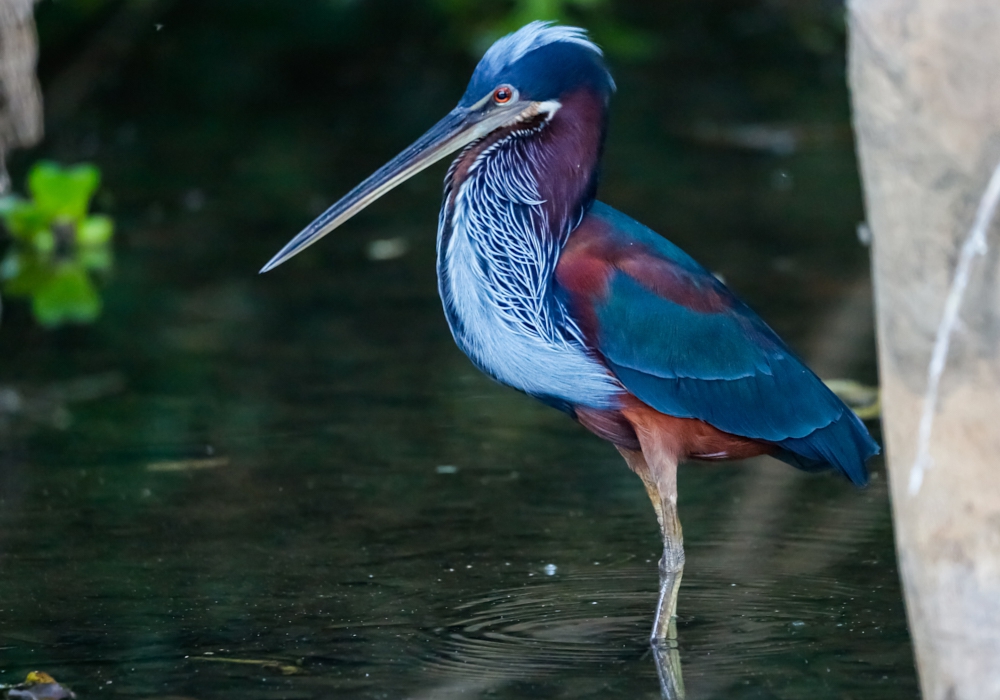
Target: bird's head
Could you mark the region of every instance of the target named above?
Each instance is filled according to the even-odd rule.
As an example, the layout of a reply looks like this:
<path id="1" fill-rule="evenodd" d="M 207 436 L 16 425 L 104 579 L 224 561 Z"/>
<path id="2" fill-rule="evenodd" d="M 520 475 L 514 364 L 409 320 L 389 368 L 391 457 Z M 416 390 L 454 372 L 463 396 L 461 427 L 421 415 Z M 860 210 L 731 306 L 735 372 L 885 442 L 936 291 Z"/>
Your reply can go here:
<path id="1" fill-rule="evenodd" d="M 551 117 L 561 108 L 561 97 L 583 90 L 593 92 L 605 105 L 615 86 L 603 61 L 600 49 L 588 39 L 584 30 L 539 21 L 531 23 L 494 43 L 477 65 L 465 93 L 456 107 L 415 142 L 337 202 L 289 242 L 261 271 L 266 272 L 287 260 L 342 224 L 390 190 L 436 162 L 497 131 L 515 128 L 522 123 L 528 126 Z"/>
<path id="2" fill-rule="evenodd" d="M 584 88 L 589 88 L 607 98 L 614 89 L 614 83 L 604 63 L 600 49 L 590 41 L 582 28 L 554 26 L 546 22 L 536 21 L 496 41 L 487 51 L 477 66 L 458 107 L 483 113 L 504 111 L 515 115 L 534 105 L 558 101 L 563 95 Z M 510 99 L 498 99 L 497 92 L 506 88 L 513 93 Z"/>

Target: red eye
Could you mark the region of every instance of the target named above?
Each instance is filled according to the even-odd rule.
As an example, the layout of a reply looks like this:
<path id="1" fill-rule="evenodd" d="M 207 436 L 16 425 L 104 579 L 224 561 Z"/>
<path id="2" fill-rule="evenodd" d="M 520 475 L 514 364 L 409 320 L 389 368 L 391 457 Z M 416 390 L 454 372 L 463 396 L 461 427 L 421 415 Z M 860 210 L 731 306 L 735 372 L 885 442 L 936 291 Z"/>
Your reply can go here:
<path id="1" fill-rule="evenodd" d="M 498 104 L 503 104 L 509 102 L 513 96 L 513 89 L 508 86 L 500 86 L 494 92 L 493 99 Z"/>

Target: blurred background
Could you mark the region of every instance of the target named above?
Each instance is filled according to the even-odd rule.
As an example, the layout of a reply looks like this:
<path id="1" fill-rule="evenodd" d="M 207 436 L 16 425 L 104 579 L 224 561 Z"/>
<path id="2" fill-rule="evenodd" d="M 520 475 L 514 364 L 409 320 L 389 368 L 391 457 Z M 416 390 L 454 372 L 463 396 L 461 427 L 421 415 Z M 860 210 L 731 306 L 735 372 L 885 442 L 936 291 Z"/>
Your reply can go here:
<path id="1" fill-rule="evenodd" d="M 480 375 L 452 343 L 435 290 L 434 241 L 444 164 L 409 182 L 314 248 L 266 276 L 255 273 L 291 235 L 451 109 L 489 42 L 533 18 L 583 25 L 604 48 L 617 82 L 599 197 L 670 238 L 723 278 L 824 376 L 877 384 L 867 247 L 845 79 L 844 6 L 835 0 L 521 0 L 485 3 L 472 0 L 44 0 L 35 6 L 46 137 L 35 147 L 7 153 L 10 186 L 0 247 L 0 683 L 14 683 L 35 667 L 46 670 L 79 692 L 149 697 L 658 697 L 657 675 L 646 640 L 656 592 L 659 534 L 643 488 L 613 450 L 561 415 Z M 884 474 L 875 460 L 872 486 L 861 492 L 833 475 L 807 475 L 764 458 L 734 465 L 682 468 L 679 492 L 689 558 L 680 600 L 681 657 L 689 698 L 910 698 L 918 693 L 896 569 Z"/>

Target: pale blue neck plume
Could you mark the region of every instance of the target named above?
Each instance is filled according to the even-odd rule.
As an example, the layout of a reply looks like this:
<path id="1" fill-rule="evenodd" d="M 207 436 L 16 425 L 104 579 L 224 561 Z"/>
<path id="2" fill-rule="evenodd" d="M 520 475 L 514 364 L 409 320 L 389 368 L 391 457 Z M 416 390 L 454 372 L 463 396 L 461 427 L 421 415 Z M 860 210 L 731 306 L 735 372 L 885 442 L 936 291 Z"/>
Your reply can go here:
<path id="1" fill-rule="evenodd" d="M 507 136 L 480 153 L 456 191 L 447 195 L 439 227 L 438 252 L 439 285 L 447 316 L 456 342 L 480 368 L 505 384 L 556 402 L 601 407 L 612 406 L 619 391 L 617 383 L 587 352 L 581 332 L 552 293 L 552 278 L 563 245 L 584 214 L 582 205 L 568 217 L 554 214 L 541 198 L 535 180 L 545 172 L 545 145 L 529 131 Z M 454 186 L 452 171 L 447 180 L 448 189 Z"/>

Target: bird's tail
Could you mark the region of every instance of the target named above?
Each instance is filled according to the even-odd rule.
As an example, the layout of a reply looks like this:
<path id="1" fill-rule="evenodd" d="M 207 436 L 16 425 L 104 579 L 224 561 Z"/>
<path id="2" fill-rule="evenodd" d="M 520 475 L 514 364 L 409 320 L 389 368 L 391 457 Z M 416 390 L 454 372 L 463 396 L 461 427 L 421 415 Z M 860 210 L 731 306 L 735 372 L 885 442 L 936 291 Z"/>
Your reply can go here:
<path id="1" fill-rule="evenodd" d="M 789 438 L 776 443 L 780 450 L 774 456 L 791 465 L 807 471 L 818 471 L 833 468 L 844 474 L 856 485 L 863 486 L 868 483 L 868 473 L 864 462 L 871 457 L 879 453 L 880 448 L 871 437 L 861 420 L 851 411 L 845 407 L 844 412 L 837 420 L 801 438 Z"/>

